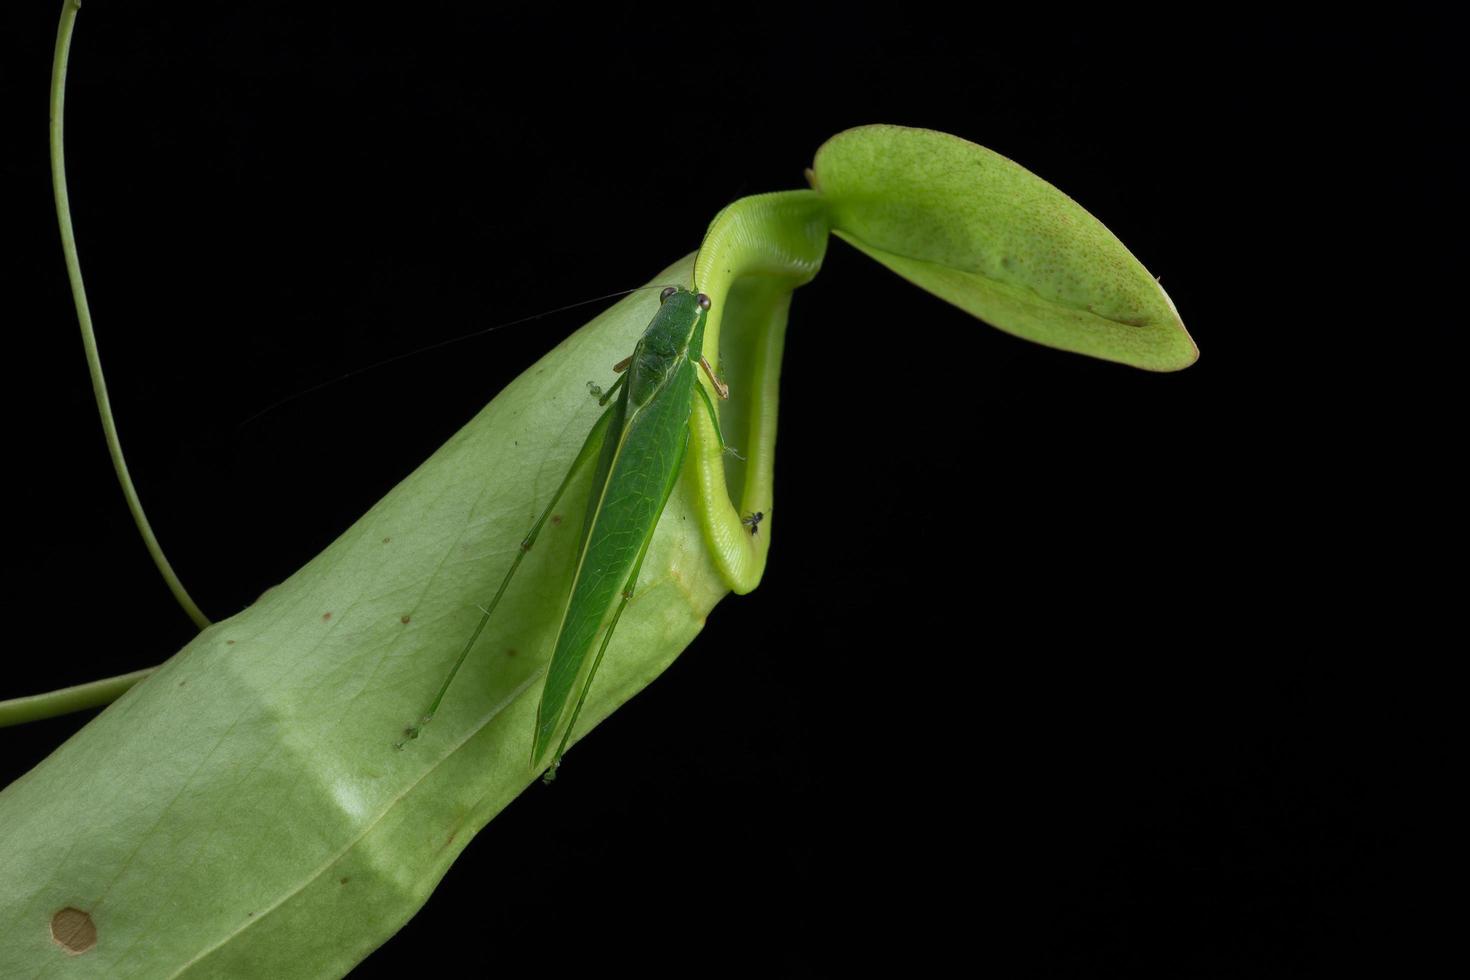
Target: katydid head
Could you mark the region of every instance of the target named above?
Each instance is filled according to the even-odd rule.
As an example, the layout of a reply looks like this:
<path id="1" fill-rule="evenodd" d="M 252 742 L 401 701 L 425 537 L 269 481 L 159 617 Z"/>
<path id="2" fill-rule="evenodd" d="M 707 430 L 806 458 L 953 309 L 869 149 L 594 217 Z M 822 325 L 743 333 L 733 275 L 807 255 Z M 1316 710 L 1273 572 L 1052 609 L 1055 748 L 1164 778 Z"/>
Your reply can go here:
<path id="1" fill-rule="evenodd" d="M 660 303 L 661 305 L 677 293 L 688 291 L 676 286 L 667 286 L 660 292 Z M 709 297 L 703 293 L 695 294 L 697 306 L 706 311 L 710 309 L 711 301 Z"/>
<path id="2" fill-rule="evenodd" d="M 644 333 L 643 343 L 646 348 L 663 356 L 683 355 L 692 349 L 697 359 L 702 342 L 704 318 L 712 303 L 708 296 L 682 287 L 669 286 L 660 293 L 660 307 Z"/>

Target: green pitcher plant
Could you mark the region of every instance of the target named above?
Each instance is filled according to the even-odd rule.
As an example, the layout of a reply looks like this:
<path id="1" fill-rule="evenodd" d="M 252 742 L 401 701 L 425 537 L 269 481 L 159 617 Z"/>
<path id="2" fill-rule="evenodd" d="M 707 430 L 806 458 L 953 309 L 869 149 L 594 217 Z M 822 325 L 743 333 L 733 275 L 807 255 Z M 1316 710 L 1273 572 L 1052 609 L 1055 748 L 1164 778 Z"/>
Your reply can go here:
<path id="1" fill-rule="evenodd" d="M 545 354 L 314 560 L 241 613 L 212 625 L 146 677 L 0 704 L 0 722 L 12 722 L 125 694 L 0 795 L 0 975 L 32 977 L 342 976 L 415 914 L 472 836 L 602 720 L 653 680 L 691 643 L 720 599 L 758 587 L 780 522 L 772 491 L 782 348 L 794 291 L 818 274 L 833 235 L 922 289 L 1009 333 L 1048 346 L 1158 372 L 1186 368 L 1198 353 L 1165 290 L 1120 241 L 1075 201 L 1004 156 L 952 135 L 890 124 L 839 132 L 818 149 L 804 188 L 744 197 L 717 214 L 696 251 L 662 271 Z M 67 0 L 58 45 L 53 107 L 54 147 L 59 164 L 61 99 L 76 0 Z M 57 179 L 65 244 L 74 260 L 61 177 Z M 587 379 L 605 380 L 600 398 L 588 396 Z M 167 566 L 130 497 L 157 561 Z M 90 329 L 73 261 L 84 334 Z M 93 370 L 106 426 L 105 388 Z"/>

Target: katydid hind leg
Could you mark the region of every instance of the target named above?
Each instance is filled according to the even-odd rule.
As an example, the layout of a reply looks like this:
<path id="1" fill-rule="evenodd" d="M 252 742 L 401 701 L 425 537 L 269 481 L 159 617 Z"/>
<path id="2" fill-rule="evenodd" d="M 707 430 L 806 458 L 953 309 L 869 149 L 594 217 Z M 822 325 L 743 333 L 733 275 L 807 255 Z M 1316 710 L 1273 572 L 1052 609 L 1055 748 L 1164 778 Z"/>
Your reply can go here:
<path id="1" fill-rule="evenodd" d="M 615 408 L 608 408 L 597 420 L 548 504 L 521 543 L 513 560 L 493 598 L 487 606 L 480 607 L 482 614 L 431 704 L 415 723 L 404 730 L 404 737 L 394 744 L 400 750 L 410 741 L 418 738 L 437 712 L 455 678 L 502 598 L 525 556 L 531 549 L 550 515 L 572 481 L 601 452 Z"/>

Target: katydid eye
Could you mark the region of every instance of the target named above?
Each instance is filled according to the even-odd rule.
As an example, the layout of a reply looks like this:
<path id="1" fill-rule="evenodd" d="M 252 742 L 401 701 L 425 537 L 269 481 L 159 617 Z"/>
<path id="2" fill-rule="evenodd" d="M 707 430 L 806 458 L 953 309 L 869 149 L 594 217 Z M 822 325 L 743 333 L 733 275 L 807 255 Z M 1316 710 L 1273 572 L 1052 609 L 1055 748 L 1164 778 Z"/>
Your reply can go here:
<path id="1" fill-rule="evenodd" d="M 711 302 L 709 298 L 706 294 L 700 293 L 697 297 L 697 303 L 701 309 L 706 310 L 710 310 Z"/>
<path id="2" fill-rule="evenodd" d="M 660 304 L 668 300 L 678 289 L 672 285 L 663 289 L 660 294 Z"/>

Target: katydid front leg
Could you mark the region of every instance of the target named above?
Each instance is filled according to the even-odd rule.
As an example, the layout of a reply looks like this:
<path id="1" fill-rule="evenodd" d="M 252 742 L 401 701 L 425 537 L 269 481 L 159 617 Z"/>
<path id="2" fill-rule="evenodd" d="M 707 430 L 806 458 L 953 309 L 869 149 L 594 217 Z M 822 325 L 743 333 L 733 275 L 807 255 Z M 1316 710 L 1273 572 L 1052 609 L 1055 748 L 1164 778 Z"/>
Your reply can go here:
<path id="1" fill-rule="evenodd" d="M 728 386 L 716 376 L 714 370 L 706 358 L 702 354 L 697 361 L 715 388 L 718 395 L 722 400 L 728 400 L 730 395 Z"/>

